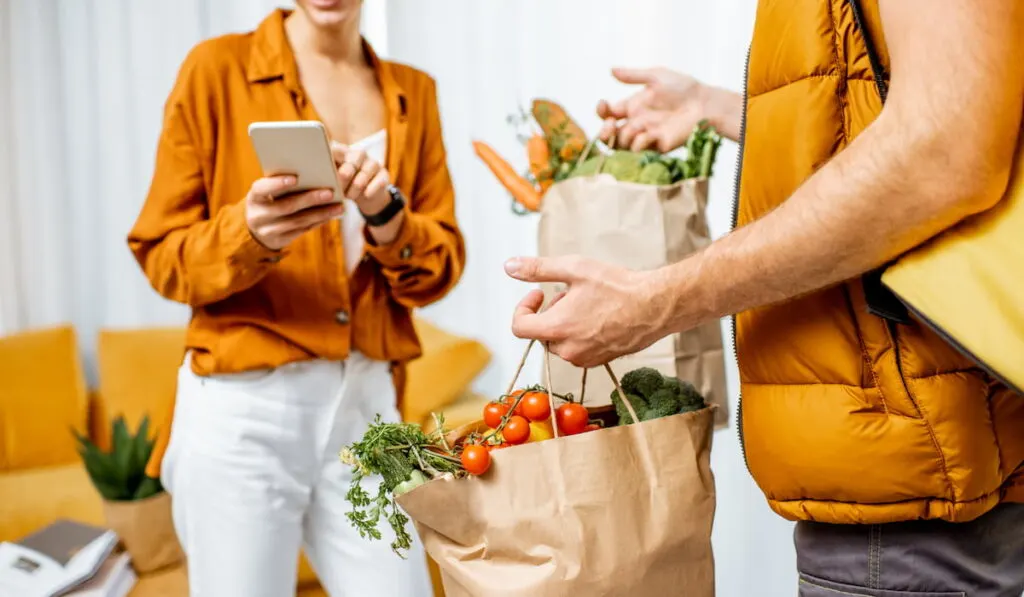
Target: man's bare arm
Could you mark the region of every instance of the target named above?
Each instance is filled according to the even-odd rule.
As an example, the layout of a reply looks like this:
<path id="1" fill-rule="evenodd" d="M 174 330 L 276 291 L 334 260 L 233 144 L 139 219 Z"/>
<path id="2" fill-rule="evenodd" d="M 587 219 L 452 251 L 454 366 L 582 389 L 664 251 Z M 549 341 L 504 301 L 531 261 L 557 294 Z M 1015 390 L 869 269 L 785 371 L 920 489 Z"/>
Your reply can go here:
<path id="1" fill-rule="evenodd" d="M 648 289 L 667 330 L 690 327 L 697 322 L 792 298 L 857 276 L 884 263 L 969 216 L 993 205 L 1006 189 L 1024 101 L 1024 8 L 1019 0 L 989 0 L 982 4 L 961 0 L 881 0 L 881 16 L 891 59 L 892 82 L 884 109 L 874 123 L 774 211 L 712 244 L 704 252 L 660 272 Z"/>

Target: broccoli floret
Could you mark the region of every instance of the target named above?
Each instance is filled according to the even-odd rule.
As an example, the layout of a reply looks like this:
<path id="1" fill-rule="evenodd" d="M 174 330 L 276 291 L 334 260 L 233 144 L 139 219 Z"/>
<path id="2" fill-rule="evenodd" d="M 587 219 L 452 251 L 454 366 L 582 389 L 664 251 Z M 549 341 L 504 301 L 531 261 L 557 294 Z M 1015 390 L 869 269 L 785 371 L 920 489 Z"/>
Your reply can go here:
<path id="1" fill-rule="evenodd" d="M 658 370 L 650 367 L 642 367 L 626 373 L 621 380 L 621 385 L 624 391 L 628 394 L 636 394 L 646 399 L 663 386 L 665 378 Z"/>
<path id="2" fill-rule="evenodd" d="M 615 407 L 619 420 L 619 425 L 625 425 L 633 423 L 632 418 L 622 399 L 617 391 L 612 393 L 612 401 Z M 650 408 L 644 399 L 634 394 L 627 393 L 626 397 L 639 417 L 641 421 L 645 420 L 643 414 Z"/>
<path id="3" fill-rule="evenodd" d="M 587 159 L 581 163 L 571 171 L 570 177 L 585 176 L 590 176 L 598 174 L 600 172 L 599 167 L 603 165 L 603 158 L 599 156 L 595 156 Z"/>
<path id="4" fill-rule="evenodd" d="M 681 404 L 676 394 L 670 389 L 666 388 L 662 388 L 653 393 L 648 402 L 649 408 L 645 413 L 640 415 L 643 421 L 674 415 L 680 412 Z"/>
<path id="5" fill-rule="evenodd" d="M 682 404 L 677 394 L 670 389 L 666 388 L 662 388 L 653 393 L 647 401 L 649 405 L 652 409 L 657 409 L 661 411 L 672 413 L 678 412 Z"/>
<path id="6" fill-rule="evenodd" d="M 687 412 L 703 409 L 706 405 L 704 398 L 696 388 L 691 383 L 682 381 L 673 377 L 665 377 L 663 388 L 671 391 L 676 397 L 680 405 L 680 410 L 677 412 Z"/>
<path id="7" fill-rule="evenodd" d="M 672 176 L 668 166 L 661 162 L 652 162 L 644 165 L 639 174 L 637 182 L 643 184 L 661 186 L 672 184 Z"/>
<path id="8" fill-rule="evenodd" d="M 614 152 L 606 158 L 601 172 L 609 173 L 617 180 L 623 182 L 636 182 L 640 174 L 642 155 L 635 152 L 619 150 Z"/>
<path id="9" fill-rule="evenodd" d="M 691 384 L 687 382 L 681 382 L 681 386 L 682 390 L 679 396 L 681 404 L 681 412 L 687 412 L 699 410 L 706 406 L 705 400 L 701 393 Z"/>

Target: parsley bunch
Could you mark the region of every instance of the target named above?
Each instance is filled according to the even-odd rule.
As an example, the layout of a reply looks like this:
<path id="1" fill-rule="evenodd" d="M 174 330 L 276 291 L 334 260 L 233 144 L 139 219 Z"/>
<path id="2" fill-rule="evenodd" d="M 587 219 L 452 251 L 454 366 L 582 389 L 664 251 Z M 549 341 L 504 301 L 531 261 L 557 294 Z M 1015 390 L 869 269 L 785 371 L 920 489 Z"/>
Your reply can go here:
<path id="1" fill-rule="evenodd" d="M 379 414 L 369 427 L 361 440 L 345 448 L 341 454 L 341 461 L 353 467 L 354 473 L 346 498 L 354 507 L 346 516 L 362 537 L 380 540 L 382 536 L 378 527 L 383 515 L 396 535 L 391 547 L 400 556 L 411 547 L 412 538 L 406 528 L 409 520 L 394 500 L 396 488 L 412 479 L 417 473 L 431 479 L 447 476 L 466 476 L 458 456 L 444 440 L 443 418 L 438 417 L 436 430 L 426 435 L 419 425 L 408 423 L 384 423 Z M 363 486 L 362 480 L 377 474 L 382 479 L 373 497 Z"/>

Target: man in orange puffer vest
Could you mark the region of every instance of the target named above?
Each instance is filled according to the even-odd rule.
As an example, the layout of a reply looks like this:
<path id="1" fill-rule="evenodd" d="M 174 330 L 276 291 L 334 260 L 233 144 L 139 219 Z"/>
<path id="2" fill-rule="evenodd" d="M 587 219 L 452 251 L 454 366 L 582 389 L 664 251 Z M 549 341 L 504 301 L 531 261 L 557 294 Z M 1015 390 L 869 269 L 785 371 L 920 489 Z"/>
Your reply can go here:
<path id="1" fill-rule="evenodd" d="M 670 333 L 735 313 L 735 343 L 741 378 L 740 437 L 748 467 L 776 513 L 795 521 L 801 595 L 921 595 L 1020 596 L 1024 582 L 1024 402 L 917 321 L 886 318 L 866 308 L 875 289 L 864 275 L 971 215 L 994 206 L 1005 191 L 1024 107 L 1024 6 L 1019 0 L 990 0 L 982 4 L 951 0 L 760 0 L 742 97 L 663 69 L 617 72 L 618 79 L 646 87 L 628 100 L 598 107 L 620 146 L 669 150 L 681 145 L 698 119 L 707 118 L 725 135 L 742 143 L 733 232 L 688 259 L 654 272 L 631 272 L 581 258 L 513 259 L 505 268 L 517 280 L 567 282 L 569 290 L 542 314 L 540 291 L 532 291 L 518 307 L 512 328 L 517 335 L 549 342 L 554 352 L 580 366 L 594 366 L 642 348 Z M 878 51 L 874 69 L 867 50 L 865 31 Z"/>

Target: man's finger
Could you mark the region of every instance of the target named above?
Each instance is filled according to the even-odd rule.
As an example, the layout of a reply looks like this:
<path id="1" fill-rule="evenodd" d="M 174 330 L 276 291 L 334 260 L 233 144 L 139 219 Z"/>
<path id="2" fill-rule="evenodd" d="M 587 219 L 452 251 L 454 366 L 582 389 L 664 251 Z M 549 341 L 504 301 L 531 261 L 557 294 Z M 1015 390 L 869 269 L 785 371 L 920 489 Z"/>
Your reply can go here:
<path id="1" fill-rule="evenodd" d="M 605 120 L 616 120 L 626 118 L 628 114 L 628 98 L 614 102 L 609 102 L 605 100 L 601 100 L 598 105 L 598 116 Z"/>
<path id="2" fill-rule="evenodd" d="M 644 68 L 625 68 L 617 67 L 612 69 L 613 76 L 619 81 L 626 84 L 640 84 L 647 85 L 655 82 L 656 76 L 654 69 Z"/>
<path id="3" fill-rule="evenodd" d="M 525 282 L 571 282 L 578 279 L 578 274 L 572 270 L 578 269 L 578 263 L 576 259 L 565 257 L 537 258 L 529 257 L 519 257 L 508 260 L 505 264 L 506 273 L 511 277 Z"/>
<path id="4" fill-rule="evenodd" d="M 543 292 L 539 290 L 533 290 L 524 297 L 517 306 L 514 313 L 512 325 L 512 331 L 515 336 L 520 338 L 546 341 L 555 340 L 551 332 L 550 325 L 546 322 L 547 313 L 538 313 L 543 304 L 544 298 Z"/>
<path id="5" fill-rule="evenodd" d="M 599 132 L 599 137 L 603 143 L 609 143 L 617 131 L 617 121 L 614 119 L 605 119 Z"/>

